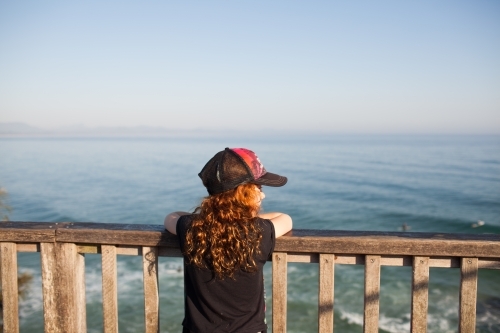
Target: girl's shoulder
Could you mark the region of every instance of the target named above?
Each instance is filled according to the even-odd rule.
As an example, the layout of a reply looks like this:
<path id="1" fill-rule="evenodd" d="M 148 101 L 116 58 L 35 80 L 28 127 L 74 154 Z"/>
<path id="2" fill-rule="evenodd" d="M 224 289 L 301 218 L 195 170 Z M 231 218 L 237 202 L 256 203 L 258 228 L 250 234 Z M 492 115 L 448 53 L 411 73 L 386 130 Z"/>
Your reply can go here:
<path id="1" fill-rule="evenodd" d="M 272 226 L 272 222 L 268 219 L 265 219 L 260 217 L 256 217 L 256 222 L 261 225 L 267 225 L 271 224 Z"/>
<path id="2" fill-rule="evenodd" d="M 274 226 L 271 220 L 258 217 L 256 222 L 257 222 L 262 233 L 261 254 L 261 259 L 264 263 L 271 258 L 271 255 L 274 250 L 275 244 L 276 239 Z"/>

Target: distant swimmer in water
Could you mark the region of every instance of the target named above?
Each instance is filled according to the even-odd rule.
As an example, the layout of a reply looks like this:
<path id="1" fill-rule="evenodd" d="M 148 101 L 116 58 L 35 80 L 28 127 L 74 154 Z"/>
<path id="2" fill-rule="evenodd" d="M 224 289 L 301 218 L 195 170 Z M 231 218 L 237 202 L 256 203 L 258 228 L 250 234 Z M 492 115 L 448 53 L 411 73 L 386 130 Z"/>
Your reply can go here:
<path id="1" fill-rule="evenodd" d="M 479 221 L 476 223 L 474 223 L 470 226 L 473 228 L 475 228 L 485 225 L 485 222 L 481 220 L 477 220 Z"/>
<path id="2" fill-rule="evenodd" d="M 411 229 L 411 228 L 406 222 L 404 223 L 403 223 L 401 227 L 399 229 L 403 231 L 407 231 Z"/>

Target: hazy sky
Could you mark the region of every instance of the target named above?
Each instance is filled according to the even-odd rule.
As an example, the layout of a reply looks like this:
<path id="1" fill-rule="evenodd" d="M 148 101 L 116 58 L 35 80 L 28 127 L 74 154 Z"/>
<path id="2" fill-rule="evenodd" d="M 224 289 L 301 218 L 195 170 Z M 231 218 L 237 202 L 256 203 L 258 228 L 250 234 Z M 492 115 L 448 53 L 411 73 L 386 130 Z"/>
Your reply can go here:
<path id="1" fill-rule="evenodd" d="M 500 133 L 500 1 L 252 1 L 0 1 L 0 122 L 21 122 L 44 128 L 82 124 L 88 126 L 126 126 L 149 125 L 173 128 L 235 129 L 250 130 L 254 128 L 351 133 Z"/>

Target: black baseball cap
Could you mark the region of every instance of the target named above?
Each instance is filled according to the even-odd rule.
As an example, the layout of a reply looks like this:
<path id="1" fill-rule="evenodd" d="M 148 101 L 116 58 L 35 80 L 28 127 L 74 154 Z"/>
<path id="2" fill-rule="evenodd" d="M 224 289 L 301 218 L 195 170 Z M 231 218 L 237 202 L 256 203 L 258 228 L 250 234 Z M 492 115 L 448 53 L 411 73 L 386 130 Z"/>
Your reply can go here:
<path id="1" fill-rule="evenodd" d="M 208 192 L 210 195 L 217 194 L 236 188 L 239 185 L 246 183 L 252 183 L 269 186 L 278 187 L 285 185 L 288 178 L 273 173 L 267 172 L 257 156 L 253 151 L 245 148 L 225 148 L 225 150 L 219 152 L 209 160 L 198 175 L 201 179 Z"/>

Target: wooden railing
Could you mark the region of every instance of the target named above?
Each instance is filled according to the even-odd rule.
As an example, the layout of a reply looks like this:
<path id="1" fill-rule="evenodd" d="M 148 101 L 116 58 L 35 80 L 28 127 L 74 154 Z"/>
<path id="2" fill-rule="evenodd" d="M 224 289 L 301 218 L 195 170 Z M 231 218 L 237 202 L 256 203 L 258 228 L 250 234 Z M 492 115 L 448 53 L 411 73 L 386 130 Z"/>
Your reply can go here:
<path id="1" fill-rule="evenodd" d="M 319 332 L 333 332 L 334 294 L 334 276 L 335 264 L 365 265 L 364 312 L 364 332 L 378 332 L 380 285 L 380 266 L 413 266 L 411 317 L 411 332 L 427 332 L 429 267 L 458 267 L 461 273 L 459 316 L 459 332 L 475 332 L 478 269 L 500 269 L 500 235 L 483 234 L 479 235 L 419 233 L 294 230 L 288 234 L 278 239 L 272 259 L 272 303 L 273 333 L 286 332 L 287 312 L 287 262 L 319 263 L 319 289 L 318 320 Z M 85 253 L 100 253 L 102 260 L 102 275 L 104 332 L 118 332 L 117 271 L 117 255 L 141 255 L 143 260 L 145 307 L 145 332 L 159 332 L 159 303 L 157 265 L 159 256 L 181 256 L 176 237 L 166 232 L 161 225 L 138 225 L 91 223 L 65 223 L 1 222 L 0 229 L 1 281 L 3 297 L 4 332 L 19 332 L 17 281 L 17 252 L 40 252 L 41 266 L 44 322 L 45 332 L 86 332 L 85 285 L 84 281 Z"/>

